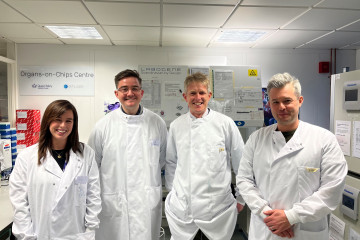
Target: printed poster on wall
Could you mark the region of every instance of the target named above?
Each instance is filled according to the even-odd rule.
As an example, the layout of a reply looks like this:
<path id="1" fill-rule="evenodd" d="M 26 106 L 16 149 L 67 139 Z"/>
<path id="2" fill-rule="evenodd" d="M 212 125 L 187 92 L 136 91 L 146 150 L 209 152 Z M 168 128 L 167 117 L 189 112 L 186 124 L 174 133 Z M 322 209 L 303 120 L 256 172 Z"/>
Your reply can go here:
<path id="1" fill-rule="evenodd" d="M 213 89 L 213 93 L 214 101 L 218 102 L 218 105 L 222 105 L 223 107 L 221 112 L 232 118 L 239 127 L 247 127 L 252 126 L 261 127 L 264 123 L 263 103 L 262 96 L 262 90 L 260 72 L 260 68 L 255 66 L 209 66 L 212 73 Z"/>
<path id="2" fill-rule="evenodd" d="M 351 122 L 349 121 L 344 121 L 336 120 L 335 129 L 335 135 L 340 146 L 342 150 L 344 155 L 349 156 L 350 156 L 350 144 L 351 126 Z"/>
<path id="3" fill-rule="evenodd" d="M 19 66 L 19 95 L 43 95 L 54 96 L 58 95 L 65 96 L 94 96 L 94 79 L 95 75 L 93 69 L 89 67 L 72 67 L 50 66 Z"/>
<path id="4" fill-rule="evenodd" d="M 150 109 L 161 116 L 165 121 L 168 126 L 175 119 L 188 111 L 188 106 L 182 95 L 183 91 L 184 81 L 188 74 L 188 66 L 175 66 L 143 65 L 139 65 L 139 73 L 143 81 L 142 85 L 144 92 L 143 98 L 141 104 L 145 107 Z M 154 89 L 156 89 L 156 94 L 154 94 Z"/>

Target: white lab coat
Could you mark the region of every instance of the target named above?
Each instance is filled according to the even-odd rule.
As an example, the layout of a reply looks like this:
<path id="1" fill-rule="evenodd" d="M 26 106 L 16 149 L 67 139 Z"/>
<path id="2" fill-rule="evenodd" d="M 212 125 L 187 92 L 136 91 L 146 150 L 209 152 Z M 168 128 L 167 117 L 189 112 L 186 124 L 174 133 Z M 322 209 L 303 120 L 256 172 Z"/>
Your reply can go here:
<path id="1" fill-rule="evenodd" d="M 293 136 L 287 143 L 280 131 L 276 131 L 276 124 L 260 129 L 252 134 L 246 144 L 243 156 L 241 160 L 237 178 L 237 185 L 241 194 L 252 212 L 249 233 L 249 240 L 268 239 L 282 239 L 273 234 L 268 229 L 260 215 L 264 208 L 279 209 L 284 209 L 290 223 L 294 225 L 294 240 L 328 240 L 328 228 L 327 215 L 338 206 L 347 171 L 347 163 L 334 135 L 329 131 L 319 127 L 300 121 L 299 125 Z"/>
<path id="2" fill-rule="evenodd" d="M 210 110 L 209 114 L 201 118 L 194 118 L 188 113 L 179 117 L 171 123 L 169 133 L 167 149 L 165 177 L 167 190 L 171 190 L 167 198 L 165 206 L 171 232 L 174 239 L 191 239 L 192 232 L 186 233 L 191 227 L 197 231 L 194 225 L 189 226 L 184 223 L 194 222 L 198 229 L 200 228 L 206 235 L 212 239 L 219 239 L 220 232 L 225 235 L 232 235 L 236 221 L 237 212 L 236 209 L 236 201 L 231 192 L 231 164 L 236 175 L 244 144 L 240 132 L 232 119 L 224 115 L 213 110 Z M 240 196 L 239 202 L 244 203 Z"/>
<path id="3" fill-rule="evenodd" d="M 12 230 L 17 239 L 32 239 L 45 240 L 52 239 L 57 240 L 64 239 L 95 240 L 95 233 L 94 229 L 99 227 L 99 220 L 97 216 L 101 210 L 100 188 L 98 168 L 95 160 L 94 151 L 84 143 L 83 157 L 78 153 L 71 151 L 69 161 L 64 172 L 60 168 L 57 162 L 48 151 L 45 159 L 41 160 L 41 165 L 38 165 L 38 143 L 27 148 L 20 152 L 17 158 L 15 166 L 10 177 L 10 185 L 9 192 L 11 202 L 14 208 L 14 218 Z"/>
<path id="4" fill-rule="evenodd" d="M 96 232 L 96 239 L 102 240 L 107 239 L 118 240 L 159 239 L 162 213 L 162 193 L 161 170 L 165 162 L 167 130 L 165 122 L 156 114 L 143 107 L 143 114 L 137 115 L 127 115 L 119 108 L 105 115 L 96 125 L 89 138 L 89 144 L 95 151 L 100 173 L 102 193 L 101 193 L 103 208 L 99 216 L 101 222 L 100 227 Z"/>

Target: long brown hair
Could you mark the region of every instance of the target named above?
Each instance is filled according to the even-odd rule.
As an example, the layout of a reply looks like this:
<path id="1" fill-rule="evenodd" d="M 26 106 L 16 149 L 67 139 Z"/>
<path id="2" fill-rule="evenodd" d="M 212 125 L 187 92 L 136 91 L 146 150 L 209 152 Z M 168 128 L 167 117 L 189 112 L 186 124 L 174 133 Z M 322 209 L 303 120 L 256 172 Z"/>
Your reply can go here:
<path id="1" fill-rule="evenodd" d="M 79 142 L 78 127 L 78 117 L 76 109 L 69 101 L 65 100 L 55 100 L 47 106 L 42 118 L 40 132 L 38 152 L 38 164 L 41 165 L 41 159 L 46 157 L 47 150 L 51 150 L 52 144 L 52 135 L 49 128 L 51 123 L 62 115 L 68 110 L 72 111 L 74 116 L 73 123 L 73 127 L 71 132 L 67 139 L 66 146 L 65 145 L 66 158 L 68 161 L 69 157 L 69 152 L 71 148 L 75 152 L 82 154 L 83 148 L 83 144 Z"/>

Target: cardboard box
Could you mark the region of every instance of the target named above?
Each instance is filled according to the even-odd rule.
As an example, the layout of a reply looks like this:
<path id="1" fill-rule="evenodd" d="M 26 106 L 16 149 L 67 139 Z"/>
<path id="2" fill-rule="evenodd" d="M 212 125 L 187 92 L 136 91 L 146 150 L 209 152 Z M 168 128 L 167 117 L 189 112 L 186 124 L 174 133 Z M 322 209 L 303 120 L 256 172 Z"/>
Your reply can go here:
<path id="1" fill-rule="evenodd" d="M 17 139 L 17 145 L 25 146 L 27 147 L 32 145 L 38 142 L 40 130 L 40 121 L 41 119 L 40 110 L 24 109 L 18 109 L 20 110 L 16 110 L 16 117 Z"/>

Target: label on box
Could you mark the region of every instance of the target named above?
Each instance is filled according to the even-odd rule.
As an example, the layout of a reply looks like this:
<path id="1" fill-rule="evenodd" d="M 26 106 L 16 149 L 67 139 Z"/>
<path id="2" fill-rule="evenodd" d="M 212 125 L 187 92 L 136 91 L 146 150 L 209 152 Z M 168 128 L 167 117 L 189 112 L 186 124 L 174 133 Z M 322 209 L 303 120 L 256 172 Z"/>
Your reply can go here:
<path id="1" fill-rule="evenodd" d="M 17 140 L 25 140 L 25 133 L 17 133 Z"/>
<path id="2" fill-rule="evenodd" d="M 17 149 L 20 150 L 27 148 L 26 147 L 26 145 L 24 144 L 19 144 L 21 145 L 17 145 Z"/>
<path id="3" fill-rule="evenodd" d="M 0 139 L 0 151 L 1 151 L 4 158 L 4 159 L 1 166 L 1 170 L 7 169 L 12 167 L 11 147 L 11 142 L 10 140 Z"/>
<path id="4" fill-rule="evenodd" d="M 27 130 L 27 124 L 25 123 L 18 123 L 17 126 L 17 130 Z"/>
<path id="5" fill-rule="evenodd" d="M 22 112 L 18 111 L 17 114 L 17 118 L 27 118 L 27 112 L 26 111 Z"/>

